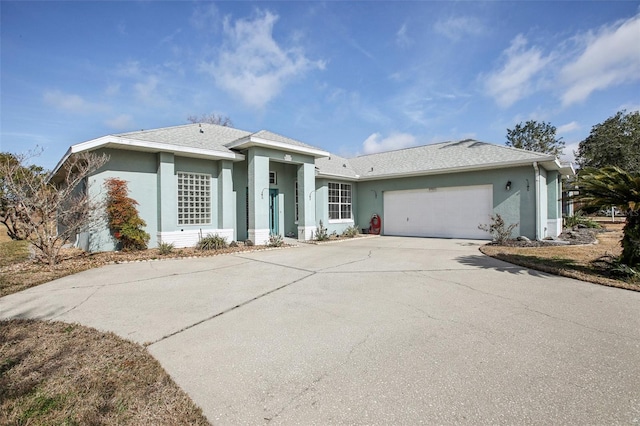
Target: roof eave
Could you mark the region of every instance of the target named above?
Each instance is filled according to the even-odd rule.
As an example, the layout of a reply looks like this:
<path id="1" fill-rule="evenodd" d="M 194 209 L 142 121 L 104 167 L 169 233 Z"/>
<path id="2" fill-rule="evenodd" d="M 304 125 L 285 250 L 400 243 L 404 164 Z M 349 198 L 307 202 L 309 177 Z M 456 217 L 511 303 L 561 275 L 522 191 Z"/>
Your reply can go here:
<path id="1" fill-rule="evenodd" d="M 351 176 L 334 173 L 320 172 L 320 171 L 315 175 L 320 178 L 334 179 L 338 179 L 352 181 L 358 181 L 360 177 L 359 175 Z"/>
<path id="2" fill-rule="evenodd" d="M 316 158 L 330 157 L 330 153 L 323 150 L 313 148 L 294 145 L 265 139 L 250 135 L 248 136 L 237 140 L 231 143 L 226 145 L 227 148 L 232 149 L 245 149 L 256 146 L 269 148 L 312 156 Z"/>
<path id="3" fill-rule="evenodd" d="M 535 162 L 542 163 L 545 159 L 537 160 L 529 159 L 527 160 L 523 160 L 507 162 L 493 163 L 479 165 L 463 166 L 448 168 L 444 168 L 411 172 L 390 173 L 368 176 L 364 175 L 360 175 L 358 180 L 361 181 L 376 180 L 398 178 L 445 174 L 467 172 L 487 170 L 491 169 L 517 167 L 531 165 Z"/>
<path id="4" fill-rule="evenodd" d="M 217 151 L 191 147 L 187 147 L 170 144 L 153 142 L 108 135 L 103 137 L 72 145 L 53 171 L 52 176 L 57 172 L 72 154 L 91 151 L 102 148 L 109 148 L 132 149 L 145 152 L 169 152 L 190 157 L 221 160 L 240 161 L 244 160 L 244 155 L 238 153 Z"/>

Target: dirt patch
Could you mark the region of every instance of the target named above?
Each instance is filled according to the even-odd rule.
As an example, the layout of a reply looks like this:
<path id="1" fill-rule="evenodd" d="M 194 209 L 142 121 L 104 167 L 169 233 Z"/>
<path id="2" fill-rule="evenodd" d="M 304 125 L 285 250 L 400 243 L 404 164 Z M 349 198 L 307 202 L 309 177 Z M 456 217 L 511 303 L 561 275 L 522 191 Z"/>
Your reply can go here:
<path id="1" fill-rule="evenodd" d="M 121 339 L 111 333 L 103 333 L 87 327 L 56 322 L 45 322 L 29 320 L 13 320 L 0 323 L 0 424 L 31 425 L 72 424 L 135 425 L 204 425 L 209 424 L 202 413 L 142 346 Z"/>
<path id="2" fill-rule="evenodd" d="M 592 244 L 580 245 L 576 244 L 560 245 L 550 243 L 525 246 L 512 245 L 508 246 L 486 245 L 479 249 L 486 255 L 515 264 L 533 269 L 603 285 L 640 291 L 640 283 L 632 279 L 621 279 L 613 276 L 611 270 L 603 260 L 615 258 L 621 254 L 622 223 L 604 224 L 603 230 L 594 234 L 596 242 Z"/>

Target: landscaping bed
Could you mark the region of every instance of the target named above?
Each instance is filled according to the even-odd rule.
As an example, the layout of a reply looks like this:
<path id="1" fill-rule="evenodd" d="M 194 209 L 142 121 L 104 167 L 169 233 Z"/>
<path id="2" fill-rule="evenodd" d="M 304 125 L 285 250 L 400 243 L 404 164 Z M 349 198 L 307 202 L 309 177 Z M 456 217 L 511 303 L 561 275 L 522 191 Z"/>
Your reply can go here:
<path id="1" fill-rule="evenodd" d="M 0 297 L 20 291 L 62 277 L 90 269 L 110 264 L 119 263 L 200 257 L 208 257 L 217 255 L 249 251 L 263 250 L 271 247 L 264 246 L 250 246 L 239 243 L 237 247 L 231 247 L 215 250 L 199 250 L 195 248 L 188 248 L 174 249 L 168 253 L 162 255 L 158 249 L 149 249 L 140 251 L 87 253 L 79 249 L 63 249 L 61 262 L 53 266 L 46 265 L 29 258 L 29 254 L 23 242 L 18 241 L 0 242 L 0 255 L 3 259 L 0 263 Z M 21 250 L 13 249 L 4 251 L 11 253 L 12 259 L 9 255 L 2 257 L 2 247 L 15 247 L 20 246 Z"/>
<path id="2" fill-rule="evenodd" d="M 638 278 L 619 276 L 613 262 L 621 253 L 620 241 L 622 237 L 623 223 L 603 224 L 603 229 L 599 231 L 582 228 L 572 234 L 565 233 L 561 238 L 572 240 L 570 244 L 560 245 L 553 241 L 536 241 L 526 242 L 516 241 L 503 245 L 488 244 L 480 248 L 481 252 L 489 256 L 514 264 L 550 273 L 608 286 L 640 291 L 640 282 Z M 580 244 L 579 241 L 588 242 L 590 233 L 596 239 L 592 243 Z"/>

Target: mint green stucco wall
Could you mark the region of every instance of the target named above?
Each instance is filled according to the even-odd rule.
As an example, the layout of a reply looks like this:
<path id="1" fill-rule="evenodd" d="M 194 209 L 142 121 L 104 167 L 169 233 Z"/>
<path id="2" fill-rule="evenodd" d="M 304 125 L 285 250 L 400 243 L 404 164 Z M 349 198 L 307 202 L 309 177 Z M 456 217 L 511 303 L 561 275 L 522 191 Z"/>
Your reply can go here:
<path id="1" fill-rule="evenodd" d="M 252 147 L 244 152 L 246 159 L 233 165 L 233 188 L 237 194 L 236 203 L 236 221 L 238 240 L 244 240 L 249 238 L 249 229 L 269 229 L 269 189 L 277 189 L 279 194 L 279 235 L 298 237 L 298 231 L 297 226 L 304 221 L 304 206 L 300 206 L 300 220 L 296 223 L 295 216 L 295 182 L 298 181 L 300 186 L 300 200 L 301 204 L 304 196 L 308 196 L 309 189 L 304 187 L 304 181 L 300 179 L 300 171 L 307 165 L 306 172 L 302 172 L 302 177 L 306 176 L 308 181 L 313 181 L 314 176 L 314 157 L 260 147 Z M 276 184 L 269 183 L 269 175 L 271 171 L 276 173 Z M 247 218 L 247 198 L 249 205 L 249 213 Z"/>
<path id="2" fill-rule="evenodd" d="M 233 162 L 199 159 L 176 156 L 170 153 L 148 153 L 122 150 L 106 149 L 101 151 L 111 156 L 109 162 L 89 179 L 91 194 L 105 197 L 104 180 L 114 177 L 128 181 L 129 196 L 139 203 L 137 207 L 141 218 L 147 223 L 145 229 L 150 235 L 149 248 L 157 247 L 159 232 L 192 231 L 202 229 L 234 229 L 236 217 L 235 207 L 236 199 L 233 190 Z M 177 210 L 177 172 L 190 172 L 210 175 L 211 201 L 211 219 L 209 224 L 187 225 L 178 225 Z M 89 251 L 106 251 L 115 249 L 115 241 L 111 238 L 106 222 L 89 237 Z"/>
<path id="3" fill-rule="evenodd" d="M 507 224 L 518 223 L 518 227 L 514 230 L 514 234 L 524 235 L 530 238 L 535 238 L 535 173 L 532 166 L 498 169 L 472 172 L 454 173 L 426 176 L 358 182 L 356 194 L 356 222 L 361 229 L 367 227 L 373 213 L 383 216 L 383 195 L 385 191 L 446 187 L 477 185 L 493 185 L 493 212 L 501 215 Z M 507 192 L 505 188 L 507 181 L 511 181 L 511 190 Z M 473 208 L 473 206 L 463 206 L 459 208 Z"/>
<path id="4" fill-rule="evenodd" d="M 561 181 L 559 173 L 556 171 L 548 171 L 547 174 L 547 211 L 548 219 L 556 219 L 561 218 L 561 206 L 562 202 L 561 197 Z"/>
<path id="5" fill-rule="evenodd" d="M 323 226 L 327 228 L 328 233 L 334 233 L 341 234 L 347 228 L 351 226 L 358 226 L 361 228 L 369 227 L 364 225 L 360 226 L 358 212 L 360 202 L 358 198 L 359 185 L 355 182 L 337 179 L 332 179 L 318 178 L 316 181 L 316 227 L 322 219 Z M 342 183 L 351 184 L 352 188 L 352 220 L 337 221 L 331 222 L 328 215 L 328 182 L 337 183 Z"/>
<path id="6" fill-rule="evenodd" d="M 248 177 L 247 173 L 248 167 L 248 163 L 245 159 L 244 161 L 234 163 L 233 174 L 233 189 L 236 194 L 235 206 L 236 216 L 236 232 L 238 241 L 244 241 L 248 238 L 247 217 L 248 182 Z"/>
<path id="7" fill-rule="evenodd" d="M 89 180 L 90 184 L 89 189 L 92 196 L 102 197 L 106 196 L 105 181 L 110 178 L 118 178 L 128 182 L 129 196 L 139 203 L 137 207 L 141 218 L 147 223 L 145 229 L 150 235 L 149 247 L 156 247 L 156 231 L 158 226 L 157 205 L 158 200 L 157 187 L 157 154 L 120 150 L 106 149 L 98 151 L 98 153 L 106 152 L 110 157 L 109 162 L 95 173 Z M 89 251 L 108 251 L 116 249 L 115 242 L 111 236 L 106 221 L 102 227 L 91 233 L 89 240 Z"/>

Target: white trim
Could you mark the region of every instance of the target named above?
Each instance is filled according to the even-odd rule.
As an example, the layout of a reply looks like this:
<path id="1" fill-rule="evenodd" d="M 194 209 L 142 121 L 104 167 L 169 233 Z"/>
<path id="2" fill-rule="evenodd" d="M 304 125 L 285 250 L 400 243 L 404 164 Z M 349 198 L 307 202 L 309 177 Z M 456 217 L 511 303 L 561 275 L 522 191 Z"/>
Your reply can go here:
<path id="1" fill-rule="evenodd" d="M 242 149 L 254 146 L 259 146 L 303 154 L 310 155 L 316 158 L 329 157 L 330 153 L 326 151 L 314 148 L 301 146 L 280 142 L 273 141 L 249 135 L 226 145 L 230 149 Z"/>
<path id="2" fill-rule="evenodd" d="M 348 219 L 329 219 L 328 222 L 330 224 L 342 224 L 349 223 L 354 224 L 354 219 L 352 218 Z"/>
<path id="3" fill-rule="evenodd" d="M 316 229 L 314 226 L 298 226 L 298 240 L 301 241 L 308 241 L 313 239 L 313 236 Z"/>
<path id="4" fill-rule="evenodd" d="M 265 245 L 269 243 L 270 229 L 248 229 L 248 235 L 249 239 L 256 245 Z"/>
<path id="5" fill-rule="evenodd" d="M 537 240 L 541 240 L 543 237 L 541 230 L 542 226 L 541 224 L 540 199 L 540 170 L 537 162 L 533 162 L 533 166 L 535 173 L 535 235 Z"/>
<path id="6" fill-rule="evenodd" d="M 163 232 L 157 232 L 157 239 L 159 245 L 161 242 L 173 244 L 175 248 L 195 247 L 201 235 L 206 236 L 209 234 L 218 234 L 218 235 L 226 238 L 229 244 L 234 239 L 234 229 L 207 229 L 203 228 L 201 229 L 193 229 L 181 231 Z"/>
<path id="7" fill-rule="evenodd" d="M 200 157 L 211 159 L 222 159 L 240 161 L 245 159 L 244 155 L 238 153 L 217 151 L 198 148 L 180 146 L 166 143 L 160 143 L 140 140 L 111 135 L 101 137 L 71 146 L 65 155 L 60 161 L 50 175 L 54 176 L 71 154 L 94 150 L 100 148 L 118 148 L 123 149 L 138 148 L 138 151 L 165 152 L 171 152 L 175 154 L 187 154 L 191 156 Z"/>
<path id="8" fill-rule="evenodd" d="M 514 167 L 530 165 L 538 161 L 526 160 L 521 161 L 507 162 L 493 163 L 481 165 L 464 166 L 448 168 L 428 170 L 405 173 L 391 173 L 368 176 L 359 175 L 358 181 L 377 180 L 410 177 L 430 175 L 436 175 L 460 172 L 476 171 Z M 318 177 L 322 177 L 322 173 L 318 173 Z"/>
<path id="9" fill-rule="evenodd" d="M 562 219 L 548 219 L 547 222 L 547 236 L 551 237 L 555 237 L 559 236 L 562 232 Z"/>
<path id="10" fill-rule="evenodd" d="M 338 174 L 330 173 L 325 173 L 319 172 L 315 175 L 320 178 L 333 179 L 337 179 L 349 181 L 354 182 L 360 180 L 360 175 L 351 176 L 347 176 Z"/>

